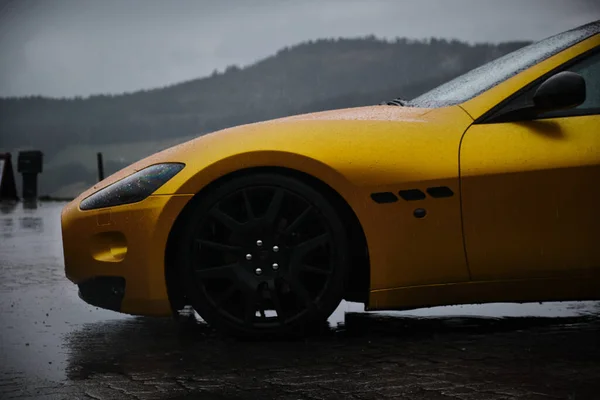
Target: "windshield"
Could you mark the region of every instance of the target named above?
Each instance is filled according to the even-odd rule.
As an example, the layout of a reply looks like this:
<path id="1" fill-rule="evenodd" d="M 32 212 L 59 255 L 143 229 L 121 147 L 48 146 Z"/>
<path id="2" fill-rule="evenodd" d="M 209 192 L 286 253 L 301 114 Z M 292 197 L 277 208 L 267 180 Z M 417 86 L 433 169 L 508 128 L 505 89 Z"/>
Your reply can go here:
<path id="1" fill-rule="evenodd" d="M 524 70 L 595 34 L 600 32 L 600 20 L 569 31 L 558 34 L 512 52 L 488 63 L 454 79 L 408 102 L 408 106 L 423 107 L 441 107 L 453 105 L 464 102 L 493 87 Z"/>

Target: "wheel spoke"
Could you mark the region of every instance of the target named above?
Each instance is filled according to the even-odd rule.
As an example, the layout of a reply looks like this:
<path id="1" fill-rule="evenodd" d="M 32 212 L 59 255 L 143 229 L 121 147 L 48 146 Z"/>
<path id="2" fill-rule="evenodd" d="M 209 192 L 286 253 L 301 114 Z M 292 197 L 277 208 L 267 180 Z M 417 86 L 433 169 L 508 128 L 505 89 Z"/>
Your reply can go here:
<path id="1" fill-rule="evenodd" d="M 214 207 L 209 214 L 220 222 L 226 227 L 232 231 L 237 231 L 241 228 L 242 224 L 233 218 L 216 207 Z"/>
<path id="2" fill-rule="evenodd" d="M 293 251 L 295 256 L 301 256 L 305 255 L 309 252 L 325 244 L 329 241 L 330 237 L 329 233 L 325 233 L 320 235 L 299 244 L 294 247 Z"/>
<path id="3" fill-rule="evenodd" d="M 270 224 L 274 223 L 276 218 L 280 211 L 283 200 L 284 194 L 284 190 L 278 187 L 275 191 L 271 201 L 264 216 L 265 220 Z"/>
<path id="4" fill-rule="evenodd" d="M 250 200 L 248 195 L 247 190 L 243 190 L 242 193 L 247 214 L 249 220 L 253 220 L 255 217 Z"/>
<path id="5" fill-rule="evenodd" d="M 327 275 L 331 274 L 331 272 L 332 271 L 321 268 L 306 264 L 302 264 L 301 266 L 301 270 L 314 273 L 320 274 Z"/>
<path id="6" fill-rule="evenodd" d="M 196 276 L 200 279 L 202 279 L 232 278 L 235 273 L 235 268 L 240 264 L 236 263 L 229 264 L 221 266 L 211 267 L 195 270 Z"/>
<path id="7" fill-rule="evenodd" d="M 285 316 L 281 303 L 277 289 L 276 285 L 274 283 L 271 285 L 269 285 L 269 290 L 272 302 L 275 310 L 277 314 L 277 317 L 280 322 L 284 322 Z"/>
<path id="8" fill-rule="evenodd" d="M 211 241 L 208 240 L 198 239 L 197 242 L 200 247 L 204 246 L 210 248 L 226 253 L 238 254 L 241 250 L 241 247 L 237 246 L 224 244 Z"/>
<path id="9" fill-rule="evenodd" d="M 292 291 L 302 302 L 304 304 L 309 308 L 314 307 L 314 303 L 309 292 L 306 289 L 303 284 L 296 279 L 292 279 L 289 283 Z"/>
<path id="10" fill-rule="evenodd" d="M 284 234 L 287 235 L 291 234 L 306 218 L 310 213 L 312 210 L 312 206 L 308 206 L 289 226 L 285 229 Z"/>
<path id="11" fill-rule="evenodd" d="M 247 325 L 251 325 L 256 317 L 256 309 L 257 311 L 256 302 L 256 292 L 247 292 L 244 301 L 245 301 L 244 308 L 244 323 Z"/>
<path id="12" fill-rule="evenodd" d="M 237 290 L 237 286 L 233 283 L 229 288 L 222 293 L 215 301 L 215 305 L 218 307 L 222 305 L 225 301 L 232 297 L 233 295 Z"/>

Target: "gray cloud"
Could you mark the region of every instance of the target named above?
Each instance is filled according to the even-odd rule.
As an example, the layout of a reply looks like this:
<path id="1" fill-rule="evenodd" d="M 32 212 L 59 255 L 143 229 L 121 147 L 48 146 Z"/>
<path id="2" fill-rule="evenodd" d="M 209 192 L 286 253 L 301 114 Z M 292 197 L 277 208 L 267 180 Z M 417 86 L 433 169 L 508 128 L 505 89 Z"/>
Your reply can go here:
<path id="1" fill-rule="evenodd" d="M 208 75 L 215 69 L 222 70 L 229 64 L 247 65 L 286 46 L 310 39 L 329 37 L 353 37 L 371 34 L 386 38 L 402 36 L 417 38 L 434 37 L 456 38 L 472 42 L 538 39 L 600 18 L 600 2 L 593 0 L 488 0 L 430 0 L 412 1 L 390 0 L 217 0 L 210 1 L 196 0 L 52 0 L 0 1 L 0 96 L 41 94 L 56 97 L 121 92 L 152 88 Z"/>

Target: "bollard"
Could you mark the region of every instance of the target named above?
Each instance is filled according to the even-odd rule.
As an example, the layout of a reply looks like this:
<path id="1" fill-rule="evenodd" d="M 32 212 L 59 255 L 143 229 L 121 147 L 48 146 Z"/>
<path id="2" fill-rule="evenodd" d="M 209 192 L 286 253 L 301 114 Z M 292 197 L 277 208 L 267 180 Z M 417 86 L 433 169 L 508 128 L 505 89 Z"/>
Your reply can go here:
<path id="1" fill-rule="evenodd" d="M 98 180 L 99 182 L 103 180 L 104 178 L 103 158 L 102 154 L 103 153 L 99 152 L 97 154 L 97 160 L 98 176 Z"/>
<path id="2" fill-rule="evenodd" d="M 11 155 L 9 152 L 4 154 L 0 154 L 0 200 L 18 200 L 16 185 L 13 168 L 12 166 Z"/>
<path id="3" fill-rule="evenodd" d="M 41 151 L 33 150 L 35 151 L 25 151 L 19 152 L 18 159 L 18 172 L 22 174 L 23 178 L 23 199 L 28 200 L 37 199 L 37 175 L 42 172 L 43 156 Z"/>

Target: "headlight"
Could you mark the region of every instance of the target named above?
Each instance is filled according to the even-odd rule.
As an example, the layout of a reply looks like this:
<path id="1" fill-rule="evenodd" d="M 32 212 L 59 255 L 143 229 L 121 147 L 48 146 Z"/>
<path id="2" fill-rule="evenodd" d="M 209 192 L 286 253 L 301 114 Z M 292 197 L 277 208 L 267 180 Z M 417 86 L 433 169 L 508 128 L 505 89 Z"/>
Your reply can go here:
<path id="1" fill-rule="evenodd" d="M 80 210 L 88 210 L 114 206 L 133 203 L 141 201 L 149 196 L 184 168 L 185 165 L 180 163 L 165 163 L 150 166 L 134 173 L 96 192 L 83 200 L 80 204 Z"/>

